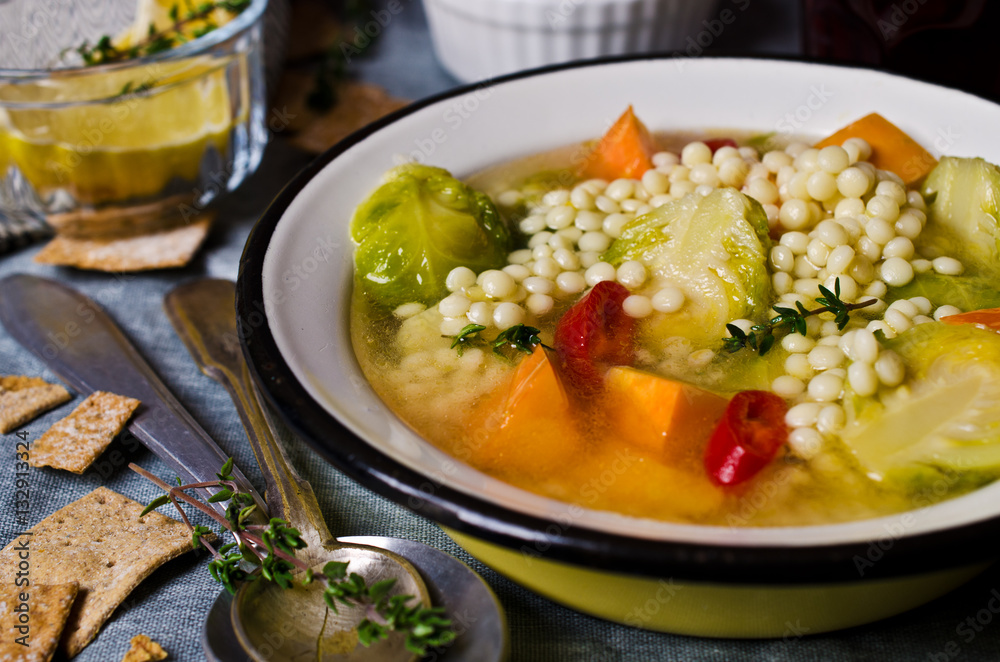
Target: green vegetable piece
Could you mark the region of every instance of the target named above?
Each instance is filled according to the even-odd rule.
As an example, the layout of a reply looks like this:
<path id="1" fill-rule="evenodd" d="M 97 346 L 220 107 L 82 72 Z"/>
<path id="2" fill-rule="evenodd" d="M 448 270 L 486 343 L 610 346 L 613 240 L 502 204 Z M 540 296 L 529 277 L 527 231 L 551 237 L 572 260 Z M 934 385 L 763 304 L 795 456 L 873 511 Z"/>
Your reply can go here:
<path id="1" fill-rule="evenodd" d="M 984 276 L 966 275 L 956 276 L 944 275 L 933 272 L 926 272 L 915 276 L 914 280 L 905 286 L 890 288 L 885 299 L 888 304 L 896 300 L 922 296 L 937 304 L 947 303 L 956 306 L 963 311 L 968 311 L 1000 307 L 1000 290 L 995 279 Z"/>
<path id="2" fill-rule="evenodd" d="M 884 344 L 902 358 L 907 370 L 906 388 L 883 388 L 875 396 L 864 398 L 849 394 L 845 401 L 849 419 L 840 436 L 868 475 L 889 487 L 912 494 L 933 492 L 935 498 L 974 488 L 1000 478 L 1000 334 L 979 329 L 971 325 L 954 326 L 937 323 L 927 323 L 916 326 Z"/>
<path id="3" fill-rule="evenodd" d="M 921 192 L 930 202 L 927 211 L 928 221 L 918 240 L 918 249 L 932 257 L 947 255 L 961 260 L 969 273 L 995 278 L 1000 277 L 1000 168 L 978 158 L 945 157 L 928 175 Z"/>
<path id="4" fill-rule="evenodd" d="M 602 258 L 616 266 L 627 260 L 639 260 L 649 269 L 654 279 L 677 286 L 684 291 L 687 299 L 683 309 L 649 325 L 651 335 L 679 335 L 698 340 L 713 340 L 724 336 L 727 322 L 738 318 L 765 319 L 774 294 L 765 263 L 771 246 L 765 213 L 759 203 L 733 188 L 717 189 L 705 197 L 694 194 L 663 205 L 629 222 Z"/>
<path id="5" fill-rule="evenodd" d="M 362 290 L 378 303 L 390 309 L 410 301 L 431 305 L 446 295 L 445 278 L 454 267 L 466 266 L 477 272 L 504 266 L 510 240 L 508 229 L 490 199 L 451 176 L 445 169 L 410 163 L 390 171 L 385 182 L 357 209 L 351 224 L 351 235 L 357 246 L 355 257 L 357 281 Z"/>

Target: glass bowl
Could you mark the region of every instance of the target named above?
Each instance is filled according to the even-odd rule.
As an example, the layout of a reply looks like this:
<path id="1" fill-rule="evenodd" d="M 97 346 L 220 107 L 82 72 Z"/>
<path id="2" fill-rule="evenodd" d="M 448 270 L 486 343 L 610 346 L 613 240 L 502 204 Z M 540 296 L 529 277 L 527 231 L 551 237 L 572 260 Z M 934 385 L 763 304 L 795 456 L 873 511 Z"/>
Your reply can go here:
<path id="1" fill-rule="evenodd" d="M 189 220 L 222 193 L 233 190 L 258 166 L 266 143 L 262 49 L 262 19 L 268 0 L 256 0 L 229 23 L 168 51 L 126 61 L 87 67 L 68 58 L 79 45 L 129 30 L 137 7 L 129 0 L 57 1 L 44 3 L 15 0 L 0 5 L 0 85 L 0 217 L 42 216 L 60 233 L 86 236 L 161 224 L 166 216 Z"/>

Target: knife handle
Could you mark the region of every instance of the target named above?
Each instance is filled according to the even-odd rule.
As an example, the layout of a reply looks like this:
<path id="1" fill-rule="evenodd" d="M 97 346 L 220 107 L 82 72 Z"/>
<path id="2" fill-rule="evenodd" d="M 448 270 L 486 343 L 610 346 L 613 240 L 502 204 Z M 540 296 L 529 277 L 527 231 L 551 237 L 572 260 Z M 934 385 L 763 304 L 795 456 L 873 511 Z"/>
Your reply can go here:
<path id="1" fill-rule="evenodd" d="M 101 390 L 139 399 L 142 403 L 130 422 L 129 429 L 143 444 L 163 460 L 185 483 L 213 481 L 228 457 L 177 400 L 110 317 L 92 300 L 74 289 L 55 281 L 18 273 L 0 280 L 0 320 L 13 337 L 42 361 L 71 388 L 83 395 Z M 262 511 L 267 512 L 264 502 L 248 480 L 237 468 L 232 475 L 242 491 L 250 492 Z M 225 510 L 220 504 L 213 504 L 220 510 Z"/>

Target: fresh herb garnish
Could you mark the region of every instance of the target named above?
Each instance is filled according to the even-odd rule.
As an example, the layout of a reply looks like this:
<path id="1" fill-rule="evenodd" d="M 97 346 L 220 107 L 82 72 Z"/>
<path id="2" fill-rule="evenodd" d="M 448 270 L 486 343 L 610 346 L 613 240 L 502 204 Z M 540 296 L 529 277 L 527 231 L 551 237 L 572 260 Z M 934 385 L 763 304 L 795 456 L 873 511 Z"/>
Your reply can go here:
<path id="1" fill-rule="evenodd" d="M 491 347 L 493 352 L 502 358 L 511 359 L 511 351 L 531 354 L 535 346 L 542 344 L 539 335 L 539 329 L 521 324 L 514 325 L 503 331 L 492 341 L 487 341 L 481 337 L 481 332 L 485 330 L 486 326 L 475 324 L 468 324 L 455 336 L 446 336 L 454 339 L 450 348 L 458 350 L 459 356 L 469 347 Z"/>
<path id="2" fill-rule="evenodd" d="M 503 349 L 510 347 L 517 351 L 523 352 L 528 354 L 532 353 L 535 346 L 542 343 L 538 335 L 539 329 L 522 324 L 518 324 L 510 327 L 499 334 L 492 344 L 494 352 L 501 353 Z"/>
<path id="3" fill-rule="evenodd" d="M 843 330 L 849 322 L 849 312 L 876 304 L 876 299 L 850 304 L 840 300 L 840 283 L 838 278 L 833 292 L 820 284 L 819 289 L 821 296 L 814 300 L 823 307 L 808 311 L 801 302 L 796 302 L 796 309 L 775 305 L 772 309 L 779 314 L 765 324 L 754 325 L 748 333 L 734 324 L 727 324 L 726 328 L 732 336 L 723 340 L 724 348 L 730 352 L 736 352 L 743 348 L 751 349 L 761 355 L 766 354 L 773 346 L 776 339 L 775 332 L 781 330 L 797 333 L 804 336 L 807 332 L 806 321 L 807 317 L 827 312 L 833 313 L 839 330 Z"/>
<path id="4" fill-rule="evenodd" d="M 167 494 L 155 498 L 142 512 L 141 517 L 168 503 L 173 504 L 190 530 L 195 548 L 204 547 L 212 556 L 209 566 L 210 575 L 233 595 L 241 582 L 250 582 L 262 578 L 287 590 L 298 580 L 305 586 L 316 580 L 325 583 L 323 600 L 336 613 L 340 604 L 365 608 L 366 617 L 358 626 L 359 642 L 366 647 L 387 637 L 390 631 L 404 632 L 406 649 L 417 655 L 425 655 L 429 649 L 443 646 L 454 640 L 456 634 L 442 607 L 425 607 L 418 603 L 410 605 L 414 598 L 408 595 L 388 595 L 396 579 L 383 580 L 370 585 L 357 573 L 347 573 L 349 562 L 328 562 L 319 573 L 314 573 L 305 562 L 295 557 L 296 551 L 307 547 L 299 532 L 283 519 L 272 518 L 267 525 L 245 523 L 257 507 L 251 495 L 240 490 L 232 475 L 233 461 L 231 457 L 217 474 L 218 481 L 200 482 L 173 487 L 135 464 L 129 464 L 130 468 L 163 489 Z M 212 531 L 207 527 L 192 524 L 179 502 L 183 501 L 213 518 L 220 526 L 220 535 L 234 535 L 237 541 L 215 548 L 210 538 Z M 208 499 L 209 503 L 228 501 L 224 516 L 205 503 L 185 491 L 199 488 L 220 488 Z M 259 575 L 245 571 L 246 564 L 259 567 Z M 304 571 L 299 579 L 294 573 Z"/>
<path id="5" fill-rule="evenodd" d="M 169 50 L 187 41 L 189 37 L 184 31 L 185 26 L 203 20 L 204 24 L 197 27 L 191 33 L 191 37 L 198 38 L 220 27 L 211 15 L 219 8 L 233 15 L 237 15 L 250 6 L 252 0 L 217 0 L 195 4 L 188 0 L 184 0 L 185 9 L 178 4 L 173 4 L 168 13 L 173 23 L 162 30 L 157 30 L 154 24 L 150 23 L 146 38 L 127 47 L 116 47 L 109 35 L 103 35 L 92 46 L 88 41 L 74 49 L 88 66 L 98 65 L 138 58 Z M 123 90 L 122 94 L 127 94 L 129 90 Z"/>
<path id="6" fill-rule="evenodd" d="M 459 356 L 462 356 L 466 348 L 475 344 L 482 344 L 483 342 L 479 336 L 480 332 L 486 329 L 485 325 L 469 324 L 462 328 L 458 335 L 454 336 L 450 349 L 457 349 Z"/>

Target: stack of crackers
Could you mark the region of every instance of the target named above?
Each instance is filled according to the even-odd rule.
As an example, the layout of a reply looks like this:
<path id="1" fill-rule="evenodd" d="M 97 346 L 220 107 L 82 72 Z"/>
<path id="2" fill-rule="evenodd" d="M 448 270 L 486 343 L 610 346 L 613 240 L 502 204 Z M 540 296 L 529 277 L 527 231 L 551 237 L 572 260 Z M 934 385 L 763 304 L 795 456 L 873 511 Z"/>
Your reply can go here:
<path id="1" fill-rule="evenodd" d="M 103 624 L 129 593 L 162 564 L 192 549 L 192 537 L 185 524 L 156 512 L 140 517 L 143 505 L 104 487 L 99 487 L 89 494 L 51 514 L 27 532 L 15 538 L 0 554 L 0 624 L 5 635 L 0 640 L 0 660 L 49 660 L 58 647 L 69 657 L 75 656 L 94 638 Z M 141 651 L 132 654 L 131 660 L 154 660 L 166 657 L 138 657 Z M 139 648 L 160 649 L 157 645 L 143 646 Z"/>
<path id="2" fill-rule="evenodd" d="M 102 486 L 82 498 L 54 512 L 31 529 L 20 534 L 0 552 L 0 625 L 4 634 L 0 641 L 0 662 L 11 660 L 48 661 L 58 647 L 72 658 L 90 642 L 113 611 L 137 585 L 163 563 L 193 548 L 188 526 L 156 512 L 141 516 L 145 506 Z M 83 473 L 122 430 L 141 403 L 136 399 L 105 392 L 94 392 L 29 446 L 24 443 L 27 464 Z M 10 433 L 42 413 L 72 399 L 67 389 L 34 377 L 0 375 L 0 433 Z M 160 646 L 139 634 L 124 659 L 130 662 L 165 659 L 166 654 Z"/>

